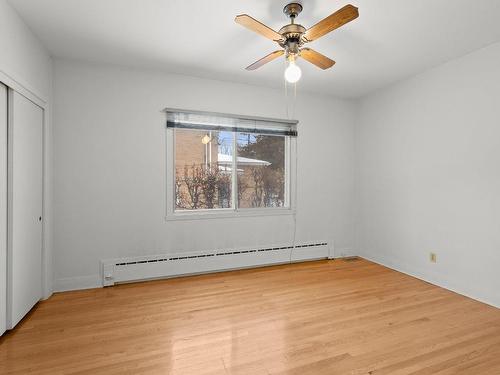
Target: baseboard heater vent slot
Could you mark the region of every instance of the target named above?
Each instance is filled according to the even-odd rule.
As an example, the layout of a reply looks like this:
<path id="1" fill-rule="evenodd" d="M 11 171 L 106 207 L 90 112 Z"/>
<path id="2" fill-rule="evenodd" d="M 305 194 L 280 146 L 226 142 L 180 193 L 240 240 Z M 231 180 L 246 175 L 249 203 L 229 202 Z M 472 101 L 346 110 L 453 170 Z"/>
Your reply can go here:
<path id="1" fill-rule="evenodd" d="M 329 258 L 331 257 L 327 241 L 292 246 L 288 245 L 236 250 L 221 250 L 201 252 L 163 255 L 106 260 L 102 260 L 102 268 L 103 286 L 109 286 L 117 283 L 143 280 L 181 275 L 204 273 L 233 269 L 253 267 L 275 264 Z"/>

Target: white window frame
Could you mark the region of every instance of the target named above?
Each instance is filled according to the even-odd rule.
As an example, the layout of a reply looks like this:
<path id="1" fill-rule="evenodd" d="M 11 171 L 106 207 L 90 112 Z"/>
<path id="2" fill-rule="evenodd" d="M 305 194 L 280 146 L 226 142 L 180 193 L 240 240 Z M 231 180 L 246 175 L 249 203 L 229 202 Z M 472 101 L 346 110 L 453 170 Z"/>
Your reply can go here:
<path id="1" fill-rule="evenodd" d="M 234 172 L 232 175 L 232 208 L 226 208 L 203 209 L 189 210 L 175 210 L 175 148 L 176 144 L 175 139 L 175 129 L 165 127 L 166 137 L 166 220 L 195 220 L 200 219 L 223 218 L 262 216 L 293 215 L 296 207 L 297 165 L 297 137 L 285 136 L 285 207 L 279 207 L 244 208 L 240 209 L 237 205 L 237 181 L 233 181 L 238 178 Z M 277 122 L 289 123 L 295 128 L 298 122 L 294 121 L 259 117 L 188 110 L 168 108 L 163 112 L 176 112 L 193 113 L 254 120 L 272 121 Z M 236 150 L 236 133 L 233 133 L 233 150 Z M 236 152 L 233 152 L 233 170 L 235 170 L 236 158 Z"/>

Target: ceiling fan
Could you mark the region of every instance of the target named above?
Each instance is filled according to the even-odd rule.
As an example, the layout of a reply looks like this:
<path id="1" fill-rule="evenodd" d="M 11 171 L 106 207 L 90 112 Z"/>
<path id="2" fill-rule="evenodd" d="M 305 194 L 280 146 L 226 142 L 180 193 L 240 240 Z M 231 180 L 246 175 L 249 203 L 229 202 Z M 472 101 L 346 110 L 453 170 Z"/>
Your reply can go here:
<path id="1" fill-rule="evenodd" d="M 300 57 L 322 69 L 327 69 L 333 66 L 336 62 L 312 49 L 304 47 L 304 44 L 311 42 L 359 17 L 358 8 L 349 4 L 307 29 L 303 26 L 295 23 L 295 19 L 299 15 L 303 8 L 301 4 L 297 3 L 290 3 L 284 7 L 283 11 L 290 19 L 290 24 L 284 26 L 277 32 L 246 14 L 236 16 L 235 22 L 279 44 L 283 48 L 271 53 L 250 65 L 245 69 L 250 70 L 254 70 L 279 57 L 284 54 L 288 62 L 288 66 L 285 72 L 285 78 L 288 82 L 293 83 L 297 82 L 301 76 L 301 70 L 294 62 Z"/>

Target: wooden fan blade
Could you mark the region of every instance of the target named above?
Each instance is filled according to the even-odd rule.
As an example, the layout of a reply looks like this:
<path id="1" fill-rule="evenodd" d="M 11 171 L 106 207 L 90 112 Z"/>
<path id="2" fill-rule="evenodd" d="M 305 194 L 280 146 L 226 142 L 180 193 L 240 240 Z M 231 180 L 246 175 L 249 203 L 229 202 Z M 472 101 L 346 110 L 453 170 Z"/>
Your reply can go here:
<path id="1" fill-rule="evenodd" d="M 254 70 L 271 61 L 283 55 L 284 54 L 284 50 L 278 50 L 271 53 L 252 64 L 245 69 L 248 70 Z"/>
<path id="2" fill-rule="evenodd" d="M 300 52 L 300 56 L 309 62 L 324 70 L 332 67 L 335 63 L 336 62 L 312 49 L 308 48 L 303 48 Z"/>
<path id="3" fill-rule="evenodd" d="M 304 38 L 309 42 L 315 40 L 328 33 L 338 28 L 355 19 L 359 16 L 358 8 L 353 6 L 349 4 L 329 16 L 308 29 L 304 35 Z"/>
<path id="4" fill-rule="evenodd" d="M 263 36 L 271 40 L 276 41 L 283 39 L 282 35 L 265 25 L 251 17 L 249 15 L 243 14 L 244 15 L 239 15 L 235 17 L 235 22 Z"/>

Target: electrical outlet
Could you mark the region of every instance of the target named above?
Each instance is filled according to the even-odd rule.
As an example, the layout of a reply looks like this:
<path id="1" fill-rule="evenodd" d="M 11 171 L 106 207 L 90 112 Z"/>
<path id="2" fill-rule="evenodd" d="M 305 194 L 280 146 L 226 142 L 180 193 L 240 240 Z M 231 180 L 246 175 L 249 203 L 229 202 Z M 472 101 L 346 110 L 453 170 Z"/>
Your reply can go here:
<path id="1" fill-rule="evenodd" d="M 430 256 L 430 262 L 435 263 L 437 262 L 437 258 L 436 253 L 432 253 L 431 251 Z"/>

